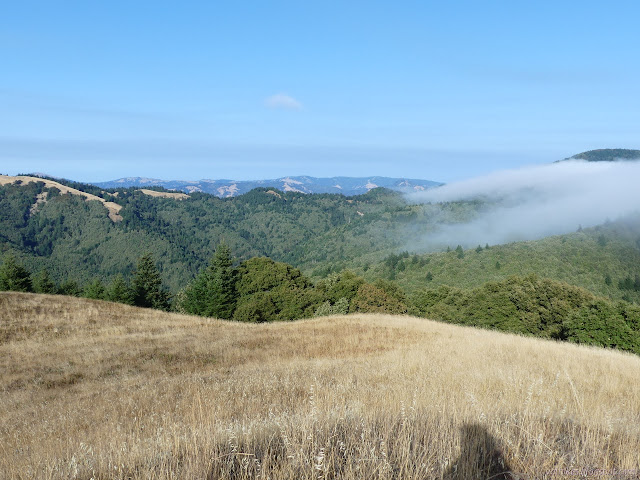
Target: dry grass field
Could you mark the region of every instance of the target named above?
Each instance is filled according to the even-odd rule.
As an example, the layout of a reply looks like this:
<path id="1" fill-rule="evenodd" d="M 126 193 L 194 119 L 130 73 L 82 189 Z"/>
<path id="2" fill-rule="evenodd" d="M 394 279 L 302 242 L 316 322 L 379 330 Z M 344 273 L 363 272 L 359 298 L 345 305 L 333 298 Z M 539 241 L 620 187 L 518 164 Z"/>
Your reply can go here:
<path id="1" fill-rule="evenodd" d="M 288 323 L 249 325 L 165 313 L 90 300 L 29 294 L 0 293 L 0 479 L 311 479 L 640 478 L 640 358 L 627 354 L 458 327 L 409 317 L 370 315 L 322 318 Z"/>
<path id="2" fill-rule="evenodd" d="M 172 198 L 180 200 L 184 199 L 189 198 L 189 195 L 179 192 L 162 192 L 146 189 L 140 189 L 141 192 L 145 194 L 153 197 Z"/>

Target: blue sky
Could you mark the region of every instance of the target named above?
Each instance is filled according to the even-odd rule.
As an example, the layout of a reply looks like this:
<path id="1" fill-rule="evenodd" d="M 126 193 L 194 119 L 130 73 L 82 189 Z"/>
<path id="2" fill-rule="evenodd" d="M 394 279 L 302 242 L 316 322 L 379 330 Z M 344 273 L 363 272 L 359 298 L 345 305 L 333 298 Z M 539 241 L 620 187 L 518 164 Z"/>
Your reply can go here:
<path id="1" fill-rule="evenodd" d="M 83 181 L 98 181 L 130 176 L 181 179 L 217 178 L 252 179 L 294 175 L 333 176 L 390 176 L 454 181 L 505 168 L 548 162 L 594 148 L 640 148 L 640 65 L 638 61 L 640 5 L 636 2 L 491 2 L 399 2 L 353 1 L 348 2 L 86 1 L 35 2 L 4 2 L 0 26 L 0 173 L 42 172 Z"/>

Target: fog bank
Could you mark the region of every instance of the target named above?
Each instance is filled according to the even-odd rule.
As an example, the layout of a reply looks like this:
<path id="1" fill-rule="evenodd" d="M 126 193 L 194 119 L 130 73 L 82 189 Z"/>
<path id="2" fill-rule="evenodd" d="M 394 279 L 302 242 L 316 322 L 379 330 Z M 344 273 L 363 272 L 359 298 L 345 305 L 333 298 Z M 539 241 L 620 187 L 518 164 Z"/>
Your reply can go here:
<path id="1" fill-rule="evenodd" d="M 408 195 L 407 200 L 412 203 L 433 203 L 482 200 L 487 202 L 487 207 L 473 221 L 462 224 L 441 224 L 436 232 L 425 235 L 424 244 L 418 247 L 429 249 L 460 245 L 467 247 L 487 244 L 491 245 L 542 238 L 546 236 L 576 231 L 580 226 L 587 227 L 604 223 L 640 210 L 640 162 L 599 162 L 565 161 L 552 164 L 498 172 L 468 180 L 449 184 L 433 189 Z"/>

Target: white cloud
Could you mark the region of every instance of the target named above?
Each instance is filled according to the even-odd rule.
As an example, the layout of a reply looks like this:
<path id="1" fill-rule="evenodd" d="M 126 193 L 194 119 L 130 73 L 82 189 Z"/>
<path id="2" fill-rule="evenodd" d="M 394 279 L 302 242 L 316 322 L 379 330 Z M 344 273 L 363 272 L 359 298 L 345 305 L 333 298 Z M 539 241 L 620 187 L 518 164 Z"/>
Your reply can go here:
<path id="1" fill-rule="evenodd" d="M 523 240 L 530 240 L 550 235 L 575 231 L 578 226 L 592 226 L 627 215 L 640 210 L 640 190 L 637 185 L 640 174 L 640 162 L 578 162 L 568 161 L 553 164 L 500 172 L 409 195 L 409 201 L 438 203 L 479 199 L 488 201 L 487 207 L 473 220 L 467 223 L 442 225 L 437 231 L 427 236 L 424 240 L 426 249 L 459 244 L 469 247 L 480 244 L 497 244 Z"/>
<path id="2" fill-rule="evenodd" d="M 292 97 L 286 94 L 282 93 L 278 93 L 268 97 L 265 99 L 264 103 L 268 108 L 279 109 L 298 110 L 302 109 L 302 105 L 299 101 Z"/>

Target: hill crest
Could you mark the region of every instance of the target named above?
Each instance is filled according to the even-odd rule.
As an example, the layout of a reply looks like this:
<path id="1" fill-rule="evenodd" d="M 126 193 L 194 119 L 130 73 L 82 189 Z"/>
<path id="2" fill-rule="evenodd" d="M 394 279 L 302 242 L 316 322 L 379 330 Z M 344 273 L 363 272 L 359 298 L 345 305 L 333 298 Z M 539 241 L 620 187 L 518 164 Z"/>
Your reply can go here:
<path id="1" fill-rule="evenodd" d="M 118 214 L 123 207 L 115 202 L 111 202 L 92 194 L 70 187 L 49 179 L 33 176 L 9 176 L 0 174 L 0 185 L 6 185 L 18 182 L 21 184 L 35 183 L 39 182 L 44 183 L 47 188 L 56 188 L 63 194 L 70 194 L 84 197 L 87 201 L 94 200 L 98 201 L 103 204 L 108 211 L 108 217 L 114 222 L 122 221 L 122 217 Z M 38 204 L 47 201 L 43 198 L 37 201 L 33 208 L 37 208 Z"/>
<path id="2" fill-rule="evenodd" d="M 590 162 L 615 161 L 636 161 L 640 160 L 640 150 L 628 149 L 597 149 L 595 150 L 586 151 L 564 159 L 565 160 L 584 160 Z"/>

